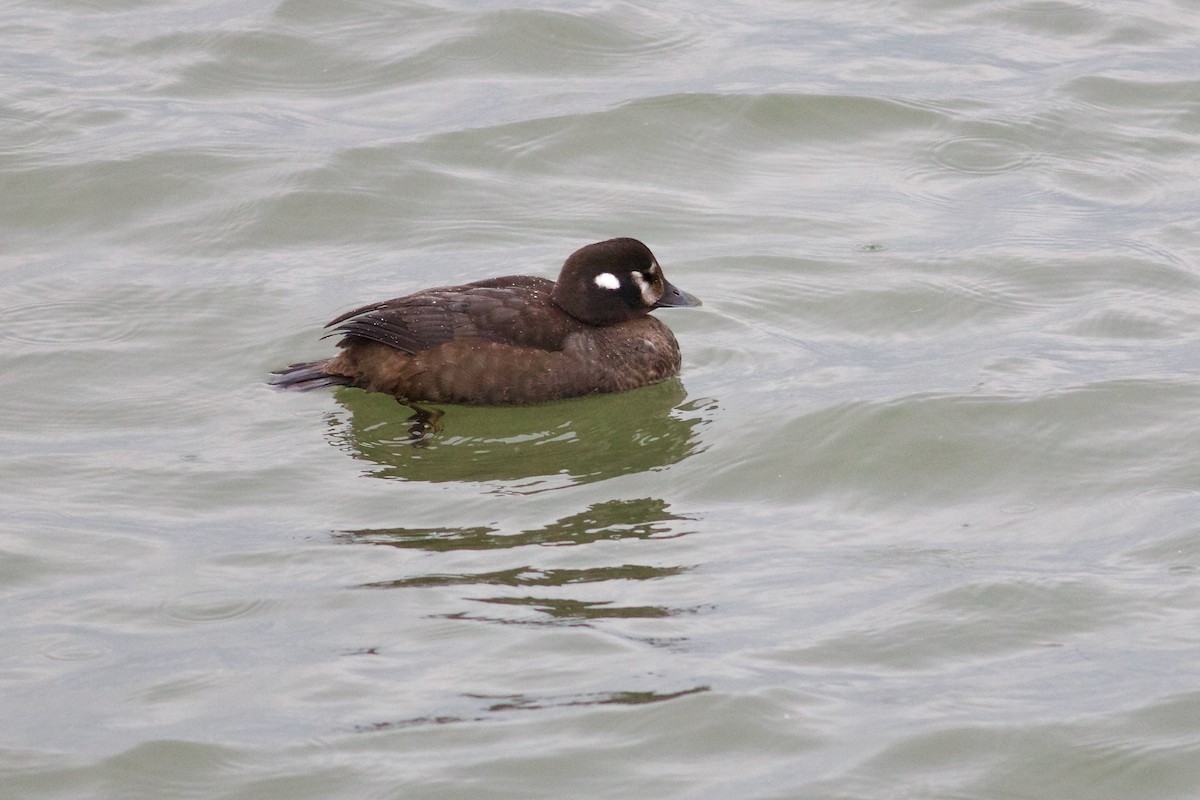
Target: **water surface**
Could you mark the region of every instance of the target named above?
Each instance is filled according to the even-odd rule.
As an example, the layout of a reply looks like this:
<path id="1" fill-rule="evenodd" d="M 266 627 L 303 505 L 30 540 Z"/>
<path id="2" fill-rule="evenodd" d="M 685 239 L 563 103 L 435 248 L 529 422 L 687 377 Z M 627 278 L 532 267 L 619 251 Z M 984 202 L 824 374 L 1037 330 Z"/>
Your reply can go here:
<path id="1" fill-rule="evenodd" d="M 0 469 L 0 713 L 0 795 L 24 798 L 642 797 L 647 798 L 1194 798 L 1200 790 L 1200 526 L 1200 383 L 1194 333 L 1200 323 L 1199 18 L 1190 2 L 982 2 L 657 4 L 558 3 L 59 2 L 0 11 Z M 704 299 L 703 309 L 660 313 L 684 348 L 682 378 L 636 392 L 519 409 L 447 408 L 442 433 L 414 446 L 403 406 L 350 389 L 280 394 L 263 383 L 270 369 L 331 352 L 320 325 L 352 306 L 425 287 L 517 272 L 550 276 L 578 245 L 621 234 L 647 241 L 674 282 Z"/>

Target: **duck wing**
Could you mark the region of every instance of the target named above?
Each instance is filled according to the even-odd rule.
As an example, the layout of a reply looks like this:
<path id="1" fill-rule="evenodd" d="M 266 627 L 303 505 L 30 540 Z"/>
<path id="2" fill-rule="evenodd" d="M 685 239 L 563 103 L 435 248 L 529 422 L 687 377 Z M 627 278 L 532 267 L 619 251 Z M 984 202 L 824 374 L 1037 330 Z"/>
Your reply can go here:
<path id="1" fill-rule="evenodd" d="M 345 347 L 355 339 L 374 341 L 411 354 L 452 342 L 488 342 L 509 343 L 559 350 L 529 323 L 528 314 L 549 304 L 553 283 L 543 278 L 514 276 L 488 280 L 460 286 L 436 288 L 354 309 L 331 321 L 325 326 L 332 329 L 328 335 L 344 335 L 338 346 Z"/>

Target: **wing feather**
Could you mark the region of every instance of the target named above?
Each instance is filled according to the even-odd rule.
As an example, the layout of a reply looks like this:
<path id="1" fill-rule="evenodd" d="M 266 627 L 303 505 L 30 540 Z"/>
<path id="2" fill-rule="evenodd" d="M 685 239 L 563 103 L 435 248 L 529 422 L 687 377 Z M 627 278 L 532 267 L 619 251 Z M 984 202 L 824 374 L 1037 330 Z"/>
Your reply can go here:
<path id="1" fill-rule="evenodd" d="M 407 296 L 370 304 L 345 313 L 328 323 L 329 336 L 342 335 L 339 346 L 346 347 L 356 338 L 377 342 L 413 354 L 452 342 L 497 342 L 551 350 L 560 349 L 564 332 L 558 328 L 572 323 L 561 322 L 547 327 L 544 308 L 550 306 L 550 290 L 554 285 L 546 279 L 523 276 L 510 276 L 459 286 L 431 289 Z"/>
<path id="2" fill-rule="evenodd" d="M 425 293 L 365 306 L 343 315 L 327 324 L 332 330 L 329 335 L 341 334 L 347 337 L 355 337 L 381 343 L 409 353 L 415 353 L 457 340 L 474 338 L 474 330 L 465 304 L 434 293 Z"/>

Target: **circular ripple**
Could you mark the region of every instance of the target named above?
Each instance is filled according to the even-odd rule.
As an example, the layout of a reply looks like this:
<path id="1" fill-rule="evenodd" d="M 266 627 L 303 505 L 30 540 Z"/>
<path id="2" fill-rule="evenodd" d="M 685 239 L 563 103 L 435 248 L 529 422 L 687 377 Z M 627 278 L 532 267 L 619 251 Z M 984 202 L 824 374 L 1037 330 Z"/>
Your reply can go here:
<path id="1" fill-rule="evenodd" d="M 931 155 L 933 162 L 947 169 L 964 174 L 996 174 L 1018 170 L 1032 163 L 1035 156 L 1023 146 L 1010 140 L 973 136 L 961 136 L 941 140 L 933 145 Z"/>
<path id="2" fill-rule="evenodd" d="M 186 623 L 206 623 L 226 621 L 254 615 L 271 605 L 270 601 L 262 598 L 233 597 L 224 592 L 207 590 L 188 593 L 164 604 L 163 612 L 166 617 L 174 621 Z"/>
<path id="3" fill-rule="evenodd" d="M 132 338 L 138 331 L 133 319 L 116 314 L 113 309 L 100 303 L 80 300 L 58 300 L 24 303 L 0 308 L 0 317 L 5 321 L 0 330 L 0 340 L 29 345 L 55 345 L 122 341 Z"/>
<path id="4" fill-rule="evenodd" d="M 39 653 L 46 659 L 56 661 L 83 661 L 92 660 L 103 657 L 109 653 L 109 649 L 74 636 L 64 636 L 46 640 L 39 648 Z"/>

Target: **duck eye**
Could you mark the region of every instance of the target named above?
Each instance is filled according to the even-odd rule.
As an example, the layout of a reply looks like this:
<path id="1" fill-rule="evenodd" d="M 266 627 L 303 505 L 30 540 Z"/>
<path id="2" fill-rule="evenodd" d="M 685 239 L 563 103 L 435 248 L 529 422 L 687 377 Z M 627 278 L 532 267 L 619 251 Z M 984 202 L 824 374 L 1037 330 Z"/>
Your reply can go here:
<path id="1" fill-rule="evenodd" d="M 631 273 L 631 277 L 634 283 L 638 288 L 643 303 L 647 306 L 652 306 L 657 303 L 661 296 L 661 292 L 657 291 L 652 281 L 648 281 L 643 273 L 639 271 L 635 271 Z"/>

